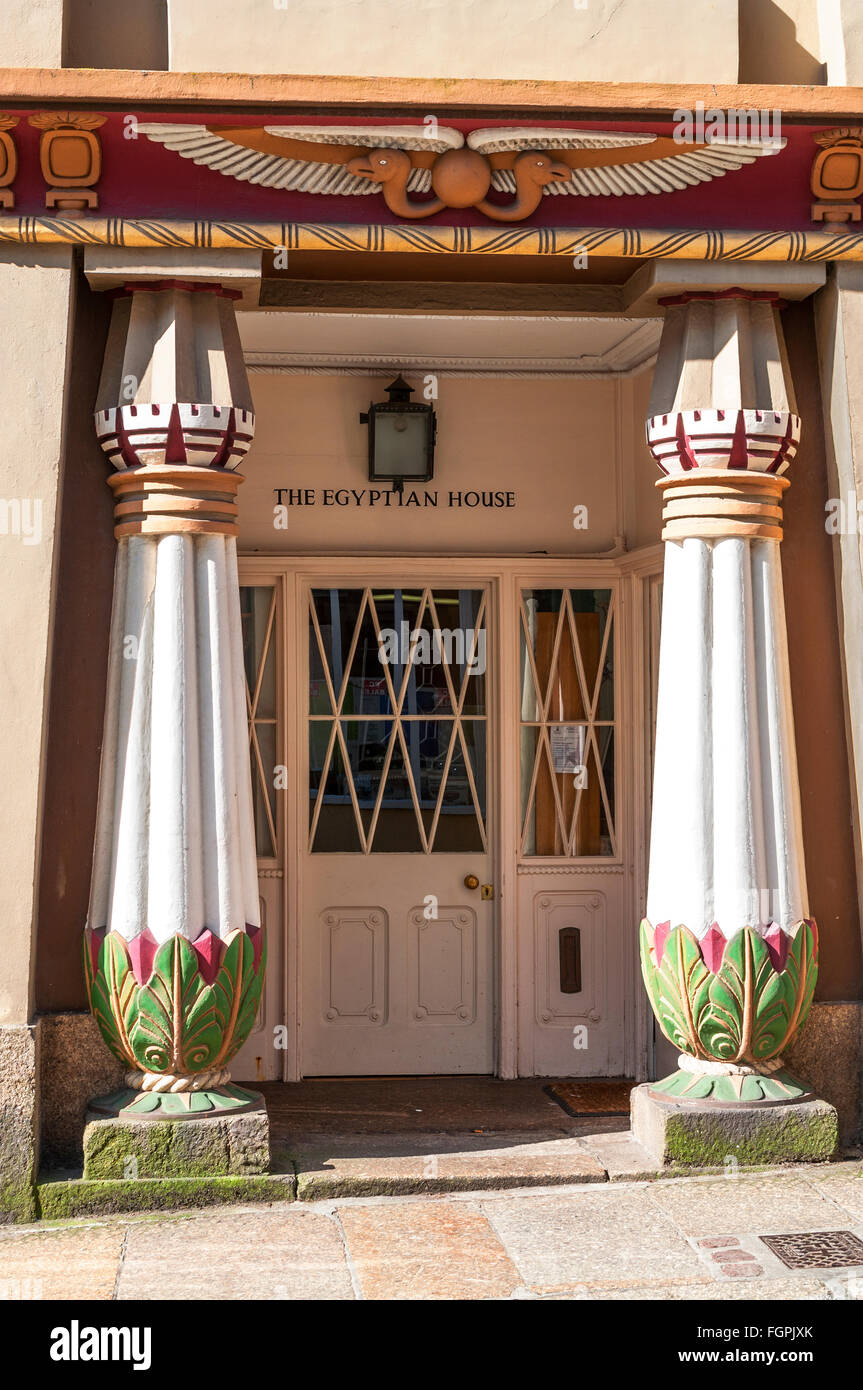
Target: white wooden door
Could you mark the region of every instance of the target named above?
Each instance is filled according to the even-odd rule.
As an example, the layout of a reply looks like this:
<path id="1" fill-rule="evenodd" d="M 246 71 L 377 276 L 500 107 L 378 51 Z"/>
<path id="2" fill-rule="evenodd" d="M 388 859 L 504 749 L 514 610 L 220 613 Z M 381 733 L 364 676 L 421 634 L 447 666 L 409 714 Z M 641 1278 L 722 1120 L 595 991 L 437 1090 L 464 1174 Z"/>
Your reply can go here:
<path id="1" fill-rule="evenodd" d="M 496 898 L 488 809 L 494 802 L 491 724 L 491 616 L 488 585 L 475 581 L 458 588 L 448 576 L 412 584 L 397 574 L 366 586 L 319 579 L 301 589 L 299 632 L 305 632 L 305 660 L 298 663 L 304 728 L 298 773 L 307 812 L 301 820 L 301 998 L 302 1072 L 306 1076 L 489 1073 L 494 1070 L 494 941 Z"/>

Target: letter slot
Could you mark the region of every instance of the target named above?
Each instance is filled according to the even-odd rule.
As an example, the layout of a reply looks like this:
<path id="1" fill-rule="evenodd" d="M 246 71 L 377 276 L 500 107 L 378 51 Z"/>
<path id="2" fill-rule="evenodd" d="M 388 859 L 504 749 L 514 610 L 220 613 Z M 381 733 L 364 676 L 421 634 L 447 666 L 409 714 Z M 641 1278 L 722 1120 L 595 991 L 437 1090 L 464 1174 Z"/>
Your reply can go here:
<path id="1" fill-rule="evenodd" d="M 569 926 L 559 930 L 559 959 L 560 991 L 564 994 L 578 993 L 582 990 L 580 928 Z"/>

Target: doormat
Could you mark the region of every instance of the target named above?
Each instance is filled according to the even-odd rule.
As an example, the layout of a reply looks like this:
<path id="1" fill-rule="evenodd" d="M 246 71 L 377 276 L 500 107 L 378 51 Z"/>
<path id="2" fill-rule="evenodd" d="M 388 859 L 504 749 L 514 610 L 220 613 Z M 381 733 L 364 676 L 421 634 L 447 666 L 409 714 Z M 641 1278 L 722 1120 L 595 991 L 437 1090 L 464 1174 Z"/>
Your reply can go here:
<path id="1" fill-rule="evenodd" d="M 587 1082 L 562 1082 L 544 1087 L 544 1091 L 559 1104 L 566 1114 L 573 1118 L 591 1117 L 596 1118 L 628 1115 L 630 1110 L 630 1094 L 636 1083 L 628 1080 L 615 1081 Z"/>

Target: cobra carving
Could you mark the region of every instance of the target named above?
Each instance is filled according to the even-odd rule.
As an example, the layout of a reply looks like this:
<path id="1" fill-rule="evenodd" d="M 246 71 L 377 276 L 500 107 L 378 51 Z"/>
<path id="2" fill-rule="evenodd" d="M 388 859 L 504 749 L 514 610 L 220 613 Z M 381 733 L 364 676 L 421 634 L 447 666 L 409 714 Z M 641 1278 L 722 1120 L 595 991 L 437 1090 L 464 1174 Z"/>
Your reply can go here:
<path id="1" fill-rule="evenodd" d="M 473 208 L 495 221 L 522 221 L 535 211 L 544 195 L 601 196 L 636 196 L 669 194 L 708 181 L 777 152 L 785 141 L 736 140 L 723 143 L 685 143 L 668 136 L 549 127 L 475 129 L 467 133 L 440 125 L 302 126 L 228 127 L 186 123 L 140 123 L 139 132 L 180 156 L 234 179 L 260 186 L 325 195 L 382 195 L 390 212 L 402 219 L 426 218 L 444 210 Z M 509 203 L 494 200 L 512 194 Z"/>

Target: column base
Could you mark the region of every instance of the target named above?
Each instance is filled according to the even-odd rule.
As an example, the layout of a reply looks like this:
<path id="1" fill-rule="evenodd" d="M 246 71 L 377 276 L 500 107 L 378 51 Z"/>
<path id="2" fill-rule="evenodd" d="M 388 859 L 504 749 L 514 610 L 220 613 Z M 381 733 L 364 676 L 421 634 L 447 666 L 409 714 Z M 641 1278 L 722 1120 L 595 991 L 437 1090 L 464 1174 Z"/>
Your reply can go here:
<path id="1" fill-rule="evenodd" d="M 793 1103 L 817 1098 L 808 1084 L 799 1080 L 783 1067 L 774 1069 L 766 1067 L 763 1072 L 752 1067 L 724 1068 L 719 1064 L 711 1071 L 680 1068 L 661 1081 L 650 1083 L 651 1094 L 663 1100 L 698 1101 L 707 1106 L 764 1106 Z"/>
<path id="2" fill-rule="evenodd" d="M 659 1083 L 647 1083 L 633 1089 L 631 1098 L 632 1134 L 660 1166 L 687 1165 L 702 1167 L 724 1167 L 732 1159 L 736 1164 L 757 1166 L 793 1162 L 824 1162 L 834 1154 L 838 1140 L 838 1123 L 836 1110 L 783 1072 L 751 1079 L 782 1085 L 777 1077 L 788 1077 L 791 1089 L 797 1089 L 800 1094 L 783 1099 L 725 1100 L 715 1094 L 693 1097 L 660 1088 L 676 1085 L 681 1076 L 692 1082 L 692 1073 L 677 1073 Z M 709 1078 L 713 1083 L 731 1078 Z"/>
<path id="3" fill-rule="evenodd" d="M 253 1102 L 239 1111 L 187 1112 L 182 1118 L 161 1110 L 162 1124 L 144 1123 L 153 1112 L 137 1113 L 129 1105 L 112 1115 L 88 1111 L 84 1134 L 84 1180 L 245 1176 L 265 1174 L 270 1170 L 269 1123 L 263 1098 L 253 1092 L 244 1092 Z M 116 1097 L 105 1097 L 104 1101 L 116 1100 L 128 1093 L 118 1092 Z M 230 1086 L 223 1089 L 240 1092 L 241 1088 Z"/>
<path id="4" fill-rule="evenodd" d="M 172 1092 L 145 1091 L 127 1087 L 90 1101 L 89 1110 L 94 1118 L 115 1117 L 138 1121 L 181 1121 L 221 1115 L 237 1115 L 264 1106 L 261 1094 L 230 1083 L 223 1085 L 194 1091 Z"/>

